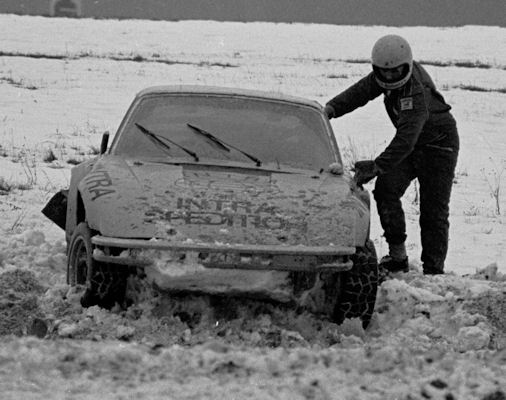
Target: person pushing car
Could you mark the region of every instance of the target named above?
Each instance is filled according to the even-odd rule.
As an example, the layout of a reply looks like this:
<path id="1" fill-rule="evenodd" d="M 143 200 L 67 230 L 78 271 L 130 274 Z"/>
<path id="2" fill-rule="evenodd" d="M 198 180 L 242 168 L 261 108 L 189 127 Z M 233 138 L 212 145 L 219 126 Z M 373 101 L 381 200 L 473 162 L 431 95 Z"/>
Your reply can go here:
<path id="1" fill-rule="evenodd" d="M 414 61 L 409 43 L 399 35 L 387 35 L 377 40 L 372 50 L 372 72 L 332 99 L 325 105 L 325 112 L 330 120 L 350 112 L 383 94 L 386 110 L 396 130 L 394 137 L 384 151 L 373 160 L 356 161 L 354 181 L 360 186 L 377 177 L 373 193 L 385 238 L 389 246 L 389 254 L 381 259 L 380 266 L 391 272 L 408 271 L 409 267 L 405 243 L 407 237 L 405 219 L 401 199 L 413 179 L 418 178 L 420 194 L 420 225 L 422 252 L 423 274 L 443 274 L 448 247 L 449 215 L 449 202 L 459 150 L 459 139 L 455 120 L 450 112 L 451 108 L 437 90 L 430 76 L 418 62 Z"/>

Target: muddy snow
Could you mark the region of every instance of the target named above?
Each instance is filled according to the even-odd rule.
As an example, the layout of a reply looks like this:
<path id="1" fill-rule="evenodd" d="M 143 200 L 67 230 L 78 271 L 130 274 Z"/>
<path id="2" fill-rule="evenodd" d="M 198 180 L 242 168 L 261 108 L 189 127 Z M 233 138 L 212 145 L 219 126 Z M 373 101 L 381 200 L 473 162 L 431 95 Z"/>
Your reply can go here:
<path id="1" fill-rule="evenodd" d="M 506 182 L 506 141 L 504 137 L 506 82 L 506 54 L 497 50 L 506 47 L 506 29 L 493 27 L 423 28 L 356 27 L 298 24 L 76 20 L 0 15 L 0 231 L 0 398 L 5 399 L 173 399 L 506 399 L 506 202 L 501 190 Z M 373 320 L 365 332 L 357 320 L 347 320 L 341 327 L 311 315 L 265 303 L 240 300 L 223 301 L 199 297 L 176 299 L 155 291 L 140 278 L 129 279 L 128 292 L 135 303 L 126 309 L 81 308 L 78 289 L 66 285 L 66 245 L 64 232 L 39 212 L 54 193 L 68 185 L 71 166 L 96 154 L 103 131 L 114 133 L 135 93 L 146 86 L 162 84 L 200 84 L 252 88 L 303 96 L 323 103 L 369 71 L 368 54 L 376 38 L 388 32 L 403 34 L 412 44 L 416 58 L 423 61 L 450 104 L 458 122 L 462 145 L 451 205 L 451 240 L 445 276 L 424 277 L 420 267 L 416 184 L 409 188 L 404 200 L 408 226 L 409 273 L 394 275 L 380 286 Z M 345 160 L 372 157 L 383 149 L 393 134 L 380 100 L 332 123 Z M 385 254 L 386 246 L 373 208 L 372 236 L 380 256 Z"/>

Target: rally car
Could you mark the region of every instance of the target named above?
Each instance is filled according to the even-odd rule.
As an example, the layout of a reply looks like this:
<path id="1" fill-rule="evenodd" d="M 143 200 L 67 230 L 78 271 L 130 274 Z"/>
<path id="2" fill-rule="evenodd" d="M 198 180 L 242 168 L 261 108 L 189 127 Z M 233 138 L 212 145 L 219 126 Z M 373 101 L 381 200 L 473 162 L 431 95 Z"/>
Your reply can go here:
<path id="1" fill-rule="evenodd" d="M 377 256 L 369 235 L 370 213 L 368 192 L 356 185 L 344 168 L 332 128 L 319 103 L 307 99 L 274 93 L 240 89 L 184 85 L 150 87 L 136 94 L 109 147 L 107 133 L 103 137 L 100 156 L 73 167 L 69 188 L 56 194 L 43 210 L 44 214 L 65 230 L 68 253 L 67 277 L 69 285 L 84 285 L 86 289 L 81 302 L 85 306 L 97 305 L 108 308 L 124 301 L 127 277 L 139 272 L 159 290 L 167 292 L 263 298 L 307 309 L 338 323 L 347 318 L 361 318 L 366 327 L 373 313 L 378 281 Z"/>

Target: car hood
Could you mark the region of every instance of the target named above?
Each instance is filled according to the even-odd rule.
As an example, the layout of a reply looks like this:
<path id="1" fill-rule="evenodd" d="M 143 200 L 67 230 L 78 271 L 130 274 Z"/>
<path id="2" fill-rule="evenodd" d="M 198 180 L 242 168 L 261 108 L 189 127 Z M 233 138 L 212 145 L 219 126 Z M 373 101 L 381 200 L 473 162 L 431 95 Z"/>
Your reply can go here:
<path id="1" fill-rule="evenodd" d="M 308 171 L 300 171 L 287 173 L 256 168 L 215 166 L 195 163 L 182 165 L 132 161 L 113 156 L 106 156 L 96 163 L 90 173 L 81 180 L 79 187 L 85 205 L 88 222 L 91 228 L 108 237 L 158 239 L 176 242 L 200 242 L 225 244 L 335 246 L 354 246 L 364 242 L 369 222 L 368 207 L 351 192 L 347 177 Z"/>

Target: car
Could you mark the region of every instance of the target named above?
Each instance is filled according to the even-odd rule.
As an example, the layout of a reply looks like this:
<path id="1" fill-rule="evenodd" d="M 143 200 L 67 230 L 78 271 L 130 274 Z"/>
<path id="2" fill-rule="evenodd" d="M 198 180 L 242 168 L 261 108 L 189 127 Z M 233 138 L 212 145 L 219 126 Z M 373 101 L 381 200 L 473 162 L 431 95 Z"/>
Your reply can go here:
<path id="1" fill-rule="evenodd" d="M 180 85 L 148 87 L 137 94 L 122 121 L 109 147 L 108 133 L 104 134 L 99 155 L 72 168 L 69 188 L 56 194 L 44 208 L 43 213 L 65 230 L 68 257 L 67 280 L 70 285 L 86 286 L 81 302 L 84 306 L 98 305 L 107 308 L 125 301 L 126 281 L 132 274 L 142 276 L 160 290 L 175 294 L 188 293 L 215 296 L 231 296 L 274 301 L 312 312 L 337 323 L 342 323 L 345 318 L 360 318 L 366 328 L 373 314 L 378 284 L 378 264 L 374 245 L 370 238 L 370 198 L 367 190 L 357 186 L 344 167 L 332 127 L 320 104 L 315 101 L 285 94 L 245 89 L 205 86 Z"/>

